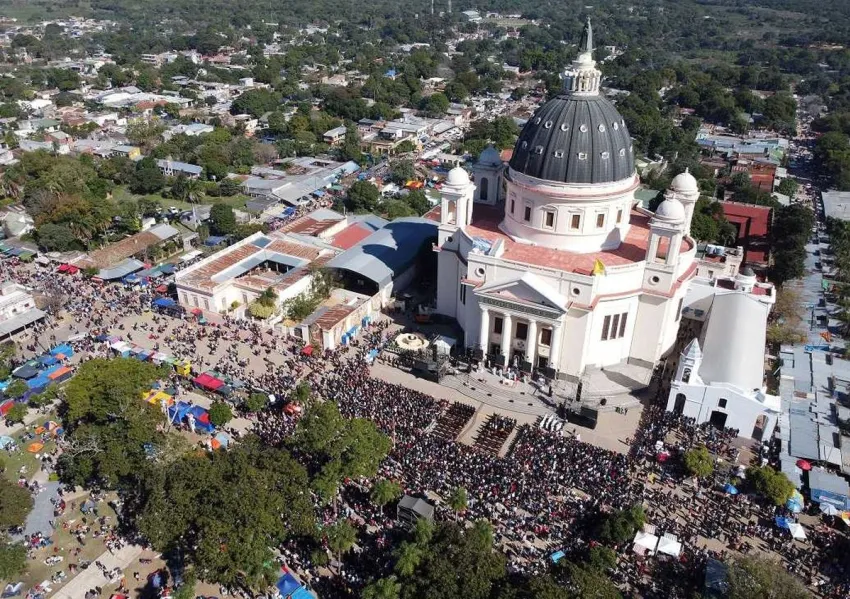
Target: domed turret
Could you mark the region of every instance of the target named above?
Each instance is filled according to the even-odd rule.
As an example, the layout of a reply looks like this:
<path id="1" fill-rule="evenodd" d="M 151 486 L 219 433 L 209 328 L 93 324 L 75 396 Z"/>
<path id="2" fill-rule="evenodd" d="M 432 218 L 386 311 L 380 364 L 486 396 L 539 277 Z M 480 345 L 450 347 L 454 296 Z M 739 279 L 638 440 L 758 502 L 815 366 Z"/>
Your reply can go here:
<path id="1" fill-rule="evenodd" d="M 680 224 L 684 222 L 686 218 L 686 212 L 684 207 L 681 202 L 673 198 L 668 198 L 661 202 L 656 211 L 653 219 L 668 224 Z"/>
<path id="2" fill-rule="evenodd" d="M 676 192 L 686 194 L 695 192 L 699 192 L 699 188 L 697 180 L 690 174 L 687 167 L 685 171 L 675 176 L 671 182 L 670 189 Z"/>
<path id="3" fill-rule="evenodd" d="M 479 156 L 477 164 L 480 165 L 495 166 L 499 166 L 502 164 L 502 160 L 499 151 L 491 145 L 484 149 Z"/>
<path id="4" fill-rule="evenodd" d="M 452 186 L 459 187 L 467 185 L 470 183 L 469 175 L 466 170 L 459 166 L 451 169 L 447 177 L 446 183 Z"/>

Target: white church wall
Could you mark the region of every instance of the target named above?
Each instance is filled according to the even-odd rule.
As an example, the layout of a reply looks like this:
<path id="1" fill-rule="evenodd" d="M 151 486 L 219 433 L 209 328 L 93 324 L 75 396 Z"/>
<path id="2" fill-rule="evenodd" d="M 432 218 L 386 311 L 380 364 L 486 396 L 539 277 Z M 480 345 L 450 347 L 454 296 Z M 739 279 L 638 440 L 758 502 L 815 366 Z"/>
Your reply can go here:
<path id="1" fill-rule="evenodd" d="M 586 355 L 585 366 L 602 367 L 619 363 L 629 357 L 632 339 L 636 323 L 639 300 L 637 295 L 626 298 L 598 303 L 592 314 L 592 321 L 586 346 Z M 608 338 L 603 340 L 603 331 L 606 317 L 609 317 L 608 327 L 609 331 Z M 624 313 L 626 317 L 626 323 L 621 337 L 619 333 Z M 612 333 L 615 318 L 617 322 L 617 330 Z"/>
<path id="2" fill-rule="evenodd" d="M 459 303 L 459 297 L 460 263 L 455 253 L 450 251 L 443 250 L 438 255 L 437 309 L 437 313 L 453 318 L 457 317 L 457 307 Z"/>
<path id="3" fill-rule="evenodd" d="M 667 410 L 672 411 L 676 408 L 677 400 L 680 394 L 686 396 L 682 414 L 695 420 L 699 424 L 711 421 L 712 413 L 716 411 L 726 415 L 725 427 L 738 429 L 740 437 L 751 438 L 760 416 L 765 415 L 765 424 L 762 438 L 769 438 L 772 434 L 776 424 L 777 415 L 766 410 L 758 400 L 744 395 L 730 387 L 695 385 L 673 382 L 668 400 Z M 721 401 L 725 399 L 725 405 L 721 407 Z"/>
<path id="4" fill-rule="evenodd" d="M 567 314 L 562 328 L 561 349 L 559 359 L 559 371 L 572 376 L 579 376 L 584 370 L 584 350 L 588 329 L 592 320 L 590 312 L 571 308 Z"/>

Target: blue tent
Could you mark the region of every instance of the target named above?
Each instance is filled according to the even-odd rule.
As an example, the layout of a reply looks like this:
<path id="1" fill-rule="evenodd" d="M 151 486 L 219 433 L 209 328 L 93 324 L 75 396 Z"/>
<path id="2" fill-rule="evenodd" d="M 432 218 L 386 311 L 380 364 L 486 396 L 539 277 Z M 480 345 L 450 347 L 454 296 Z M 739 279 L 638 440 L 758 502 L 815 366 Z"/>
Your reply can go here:
<path id="1" fill-rule="evenodd" d="M 784 517 L 778 516 L 775 519 L 775 523 L 781 528 L 789 529 L 790 525 L 790 521 Z"/>
<path id="2" fill-rule="evenodd" d="M 737 495 L 739 492 L 736 487 L 731 484 L 732 483 L 727 483 L 724 487 L 724 491 L 728 494 L 733 495 Z"/>
<path id="3" fill-rule="evenodd" d="M 48 354 L 42 356 L 38 358 L 39 363 L 43 365 L 48 366 L 53 365 L 58 363 L 58 359 L 52 355 Z"/>
<path id="4" fill-rule="evenodd" d="M 287 572 L 287 573 L 280 577 L 276 584 L 276 586 L 282 596 L 286 597 L 290 596 L 302 587 L 294 577 L 293 575 Z"/>
<path id="5" fill-rule="evenodd" d="M 159 298 L 153 301 L 153 306 L 160 308 L 171 308 L 177 306 L 177 302 L 170 298 Z"/>
<path id="6" fill-rule="evenodd" d="M 291 594 L 291 599 L 316 599 L 316 595 L 309 591 L 305 587 L 301 586 L 296 591 Z"/>
<path id="7" fill-rule="evenodd" d="M 210 236 L 204 241 L 204 245 L 211 247 L 219 245 L 225 242 L 226 237 L 222 236 Z"/>
<path id="8" fill-rule="evenodd" d="M 189 411 L 195 418 L 195 428 L 198 430 L 209 433 L 214 432 L 215 428 L 209 421 L 209 414 L 207 410 L 200 406 L 194 404 Z"/>
<path id="9" fill-rule="evenodd" d="M 560 550 L 550 555 L 550 559 L 553 563 L 557 563 L 562 559 L 565 557 L 565 552 L 561 550 Z"/>
<path id="10" fill-rule="evenodd" d="M 169 275 L 174 274 L 175 270 L 175 266 L 172 264 L 163 264 L 159 266 L 159 268 L 160 272 L 164 274 Z"/>

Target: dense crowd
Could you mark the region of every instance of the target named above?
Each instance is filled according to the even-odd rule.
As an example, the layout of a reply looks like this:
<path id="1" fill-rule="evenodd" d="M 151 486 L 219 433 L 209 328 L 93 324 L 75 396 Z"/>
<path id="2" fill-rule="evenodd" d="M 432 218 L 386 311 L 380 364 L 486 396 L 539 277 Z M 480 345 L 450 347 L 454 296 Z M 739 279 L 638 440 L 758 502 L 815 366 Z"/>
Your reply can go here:
<path id="1" fill-rule="evenodd" d="M 374 322 L 350 347 L 305 357 L 300 342 L 285 340 L 258 325 L 226 318 L 222 324 L 204 327 L 157 314 L 130 325 L 125 317 L 142 315 L 151 301 L 135 287 L 103 286 L 75 277 L 70 295 L 67 281 L 49 271 L 0 262 L 1 274 L 50 295 L 76 318 L 70 332 L 81 334 L 74 344 L 88 356 L 103 355 L 105 348 L 83 332 L 117 334 L 192 361 L 198 371 L 212 368 L 279 399 L 287 396 L 299 380 L 307 381 L 316 395 L 337 402 L 344 416 L 370 418 L 394 441 L 391 452 L 378 475 L 399 482 L 406 493 L 435 501 L 439 518 L 457 517 L 444 499 L 461 486 L 468 491 L 468 505 L 458 516 L 468 520 L 484 518 L 492 523 L 498 544 L 508 557 L 511 571 L 530 575 L 546 570 L 552 552 L 579 553 L 594 539 L 593 524 L 605 513 L 639 504 L 645 505 L 648 520 L 662 533 L 675 534 L 685 547 L 680 558 L 645 559 L 625 550 L 612 576 L 621 588 L 637 597 L 685 597 L 702 584 L 703 564 L 708 557 L 724 558 L 728 551 L 770 550 L 782 556 L 788 569 L 801 575 L 825 597 L 845 597 L 850 593 L 848 565 L 841 558 L 846 536 L 825 525 L 810 531 L 809 546 L 791 540 L 787 532 L 772 525 L 773 516 L 789 514 L 744 496 L 728 496 L 718 489 L 720 480 L 688 485 L 680 461 L 658 462 L 659 446 L 675 455 L 700 443 L 732 465 L 741 457 L 734 443 L 735 431 L 720 431 L 668 413 L 658 406 L 647 406 L 627 456 L 581 442 L 579 438 L 524 425 L 513 431 L 513 422 L 500 417 L 491 421 L 492 432 L 508 432 L 510 447 L 504 458 L 427 432 L 449 405 L 426 394 L 370 376 L 366 355 L 391 343 L 387 321 Z M 373 559 L 348 558 L 338 575 L 330 576 L 293 543 L 284 547 L 284 555 L 317 588 L 341 596 L 355 596 L 389 558 L 394 519 L 388 511 L 375 507 L 368 499 L 369 481 L 351 481 L 342 489 L 340 511 L 358 525 L 360 550 L 373 555 Z M 255 431 L 267 442 L 280 446 L 294 430 L 298 416 L 274 406 L 256 416 Z M 34 339 L 57 341 L 48 329 L 56 323 L 51 318 L 36 328 Z M 316 506 L 321 518 L 330 522 L 337 514 Z M 34 343 L 25 350 L 43 351 Z"/>

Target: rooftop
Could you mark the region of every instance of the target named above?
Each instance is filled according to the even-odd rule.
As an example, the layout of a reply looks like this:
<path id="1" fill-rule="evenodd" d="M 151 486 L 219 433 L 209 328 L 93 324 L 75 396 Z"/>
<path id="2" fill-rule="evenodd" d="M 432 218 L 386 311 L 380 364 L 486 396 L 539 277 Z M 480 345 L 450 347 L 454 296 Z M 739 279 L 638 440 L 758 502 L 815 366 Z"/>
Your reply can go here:
<path id="1" fill-rule="evenodd" d="M 595 262 L 599 260 L 607 267 L 622 266 L 644 261 L 649 241 L 649 215 L 637 210 L 631 212 L 629 230 L 621 245 L 617 249 L 588 253 L 579 253 L 538 246 L 514 241 L 498 227 L 503 217 L 501 210 L 482 206 L 475 206 L 473 223 L 465 228 L 466 233 L 472 238 L 490 246 L 498 241 L 504 245 L 503 259 L 535 266 L 588 275 L 592 273 Z M 427 218 L 439 221 L 440 208 L 436 207 L 427 214 Z M 685 253 L 691 249 L 691 242 L 684 240 L 682 249 Z"/>

